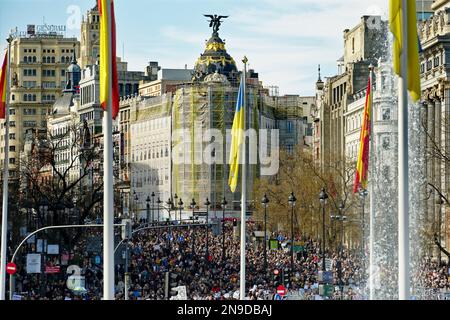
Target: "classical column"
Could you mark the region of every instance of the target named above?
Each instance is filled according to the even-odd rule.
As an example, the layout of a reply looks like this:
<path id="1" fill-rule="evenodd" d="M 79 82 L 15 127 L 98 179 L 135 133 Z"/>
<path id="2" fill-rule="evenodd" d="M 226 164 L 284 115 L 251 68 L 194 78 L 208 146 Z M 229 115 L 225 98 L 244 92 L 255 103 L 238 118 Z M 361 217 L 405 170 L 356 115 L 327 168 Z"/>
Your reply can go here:
<path id="1" fill-rule="evenodd" d="M 435 164 L 433 153 L 434 153 L 435 133 L 435 100 L 428 102 L 427 128 L 427 148 L 426 152 L 427 174 L 427 182 L 434 184 L 435 180 L 435 169 L 434 162 Z M 430 194 L 428 199 L 427 212 L 427 216 L 426 225 L 427 231 L 434 231 L 435 221 L 435 199 L 434 194 Z M 429 250 L 429 254 L 432 254 L 433 250 Z"/>
<path id="2" fill-rule="evenodd" d="M 441 141 L 441 137 L 442 125 L 441 121 L 442 117 L 441 110 L 442 106 L 440 98 L 435 101 L 435 148 L 440 150 L 442 153 L 443 147 Z M 442 184 L 442 176 L 441 165 L 443 160 L 438 153 L 434 158 L 434 166 L 435 170 L 434 183 L 437 188 L 443 193 Z M 434 233 L 440 234 L 439 226 L 440 204 L 440 196 L 438 192 L 434 192 L 434 201 L 435 205 L 434 210 L 434 217 L 435 224 Z"/>

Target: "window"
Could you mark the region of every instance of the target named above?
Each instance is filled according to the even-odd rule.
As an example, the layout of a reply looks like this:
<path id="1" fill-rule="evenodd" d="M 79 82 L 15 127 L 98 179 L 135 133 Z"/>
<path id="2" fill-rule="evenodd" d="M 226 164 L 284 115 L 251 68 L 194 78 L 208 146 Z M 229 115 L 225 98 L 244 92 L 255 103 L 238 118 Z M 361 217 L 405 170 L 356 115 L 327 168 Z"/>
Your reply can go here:
<path id="1" fill-rule="evenodd" d="M 440 64 L 440 57 L 438 56 L 434 58 L 434 67 L 438 67 Z"/>
<path id="2" fill-rule="evenodd" d="M 293 126 L 292 121 L 287 121 L 287 131 L 288 133 L 292 133 L 293 131 Z"/>
<path id="3" fill-rule="evenodd" d="M 427 71 L 430 71 L 432 68 L 432 60 L 430 60 L 432 59 L 428 60 L 427 65 Z"/>
<path id="4" fill-rule="evenodd" d="M 10 112 L 9 110 L 10 115 L 15 115 L 15 109 L 10 109 Z"/>
<path id="5" fill-rule="evenodd" d="M 35 81 L 23 81 L 23 87 L 28 88 L 35 88 L 37 86 L 37 82 Z"/>
<path id="6" fill-rule="evenodd" d="M 44 81 L 43 84 L 43 88 L 56 88 L 56 82 L 54 82 Z"/>
<path id="7" fill-rule="evenodd" d="M 422 63 L 420 68 L 420 72 L 423 73 L 425 72 L 425 63 Z"/>
<path id="8" fill-rule="evenodd" d="M 10 133 L 9 136 L 10 141 L 11 140 L 15 140 L 15 133 Z"/>
<path id="9" fill-rule="evenodd" d="M 15 121 L 10 121 L 10 127 L 15 127 Z"/>
<path id="10" fill-rule="evenodd" d="M 390 120 L 391 118 L 391 109 L 389 108 L 383 108 L 382 111 L 382 120 L 387 121 L 385 120 Z"/>
<path id="11" fill-rule="evenodd" d="M 9 160 L 9 164 L 15 165 L 14 164 L 16 163 L 15 158 L 10 158 Z"/>
<path id="12" fill-rule="evenodd" d="M 36 115 L 36 109 L 34 108 L 26 108 L 24 109 L 23 110 L 23 114 L 26 115 Z"/>
<path id="13" fill-rule="evenodd" d="M 15 152 L 16 150 L 15 146 L 10 146 L 9 149 L 10 152 Z"/>
<path id="14" fill-rule="evenodd" d="M 32 127 L 32 128 L 37 126 L 36 121 L 24 121 L 23 124 L 24 127 Z"/>

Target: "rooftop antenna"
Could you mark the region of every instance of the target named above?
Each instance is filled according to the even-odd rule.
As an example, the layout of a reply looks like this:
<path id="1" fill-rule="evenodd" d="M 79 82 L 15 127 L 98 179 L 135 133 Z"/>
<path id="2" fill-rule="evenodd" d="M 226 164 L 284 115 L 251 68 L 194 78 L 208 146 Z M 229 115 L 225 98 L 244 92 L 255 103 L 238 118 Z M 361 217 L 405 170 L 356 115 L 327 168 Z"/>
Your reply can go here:
<path id="1" fill-rule="evenodd" d="M 319 82 L 322 81 L 321 78 L 321 67 L 319 63 L 318 68 L 318 80 Z"/>
<path id="2" fill-rule="evenodd" d="M 124 50 L 125 46 L 123 41 L 123 49 L 122 47 L 123 51 L 122 53 L 123 61 L 125 61 L 125 57 L 124 52 L 125 48 Z"/>

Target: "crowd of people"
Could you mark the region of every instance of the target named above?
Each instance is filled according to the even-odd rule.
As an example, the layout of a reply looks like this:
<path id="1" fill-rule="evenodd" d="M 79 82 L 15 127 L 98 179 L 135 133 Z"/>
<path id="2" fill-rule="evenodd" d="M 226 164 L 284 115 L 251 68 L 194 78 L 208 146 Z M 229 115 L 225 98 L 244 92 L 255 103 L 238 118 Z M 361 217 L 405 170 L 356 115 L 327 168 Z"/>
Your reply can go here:
<path id="1" fill-rule="evenodd" d="M 240 245 L 239 230 L 229 221 L 225 225 L 225 243 L 221 234 L 201 226 L 184 225 L 145 230 L 136 233 L 128 243 L 129 258 L 128 269 L 129 281 L 128 295 L 130 300 L 160 300 L 171 299 L 214 300 L 239 300 Z M 353 252 L 342 248 L 326 252 L 327 263 L 333 276 L 326 293 L 320 291 L 318 272 L 322 267 L 321 243 L 316 240 L 299 234 L 294 241 L 301 244 L 294 254 L 293 272 L 291 269 L 291 243 L 287 235 L 280 233 L 270 233 L 270 239 L 279 239 L 277 247 L 267 248 L 267 266 L 264 262 L 264 242 L 255 236 L 256 225 L 249 223 L 247 227 L 246 266 L 246 300 L 270 300 L 275 298 L 276 288 L 280 285 L 285 285 L 289 294 L 284 299 L 315 300 L 320 299 L 353 300 L 366 298 L 363 290 L 364 274 L 360 256 L 357 251 Z M 57 300 L 70 299 L 96 300 L 102 297 L 102 264 L 98 259 L 100 252 L 90 252 L 86 250 L 86 243 L 91 238 L 87 237 L 81 242 L 72 248 L 74 252 L 66 266 L 61 268 L 61 274 L 27 274 L 23 267 L 16 276 L 15 292 L 23 299 Z M 450 288 L 445 268 L 438 268 L 432 264 L 427 264 L 423 277 L 429 287 Z M 116 283 L 115 287 L 116 299 L 125 299 L 125 260 L 121 259 L 116 266 Z M 68 289 L 67 278 L 71 276 L 65 273 L 67 265 L 79 264 L 84 281 L 80 282 L 78 291 Z M 186 296 L 180 295 L 179 287 L 185 287 Z M 125 247 L 121 246 L 118 251 L 123 251 Z"/>

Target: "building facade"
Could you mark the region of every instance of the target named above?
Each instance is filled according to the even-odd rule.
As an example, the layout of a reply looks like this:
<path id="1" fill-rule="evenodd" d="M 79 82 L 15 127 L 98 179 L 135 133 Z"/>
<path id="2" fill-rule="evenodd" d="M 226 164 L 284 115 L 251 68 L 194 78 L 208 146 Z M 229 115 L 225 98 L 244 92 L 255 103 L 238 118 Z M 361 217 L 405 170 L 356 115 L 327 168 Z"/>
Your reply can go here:
<path id="1" fill-rule="evenodd" d="M 53 104 L 60 95 L 66 84 L 66 71 L 71 62 L 74 53 L 79 52 L 79 41 L 75 38 L 66 38 L 62 35 L 56 34 L 35 34 L 24 37 L 15 38 L 11 44 L 11 75 L 10 106 L 9 161 L 11 178 L 16 178 L 20 155 L 23 150 L 25 133 L 29 128 L 40 129 L 47 127 L 47 117 L 51 112 Z M 3 166 L 5 133 L 3 122 L 0 131 L 1 143 L 0 152 L 1 164 Z"/>
<path id="2" fill-rule="evenodd" d="M 450 163 L 449 159 L 450 151 L 450 60 L 450 1 L 439 0 L 433 3 L 432 7 L 434 14 L 426 20 L 419 23 L 419 33 L 422 49 L 420 60 L 421 68 L 422 103 L 423 109 L 424 143 L 426 150 L 426 176 L 428 187 L 426 193 L 426 211 L 424 220 L 443 245 L 448 247 L 448 228 L 449 224 L 448 207 L 441 198 L 441 194 L 448 198 L 450 193 Z M 435 246 L 434 253 L 439 254 Z"/>

